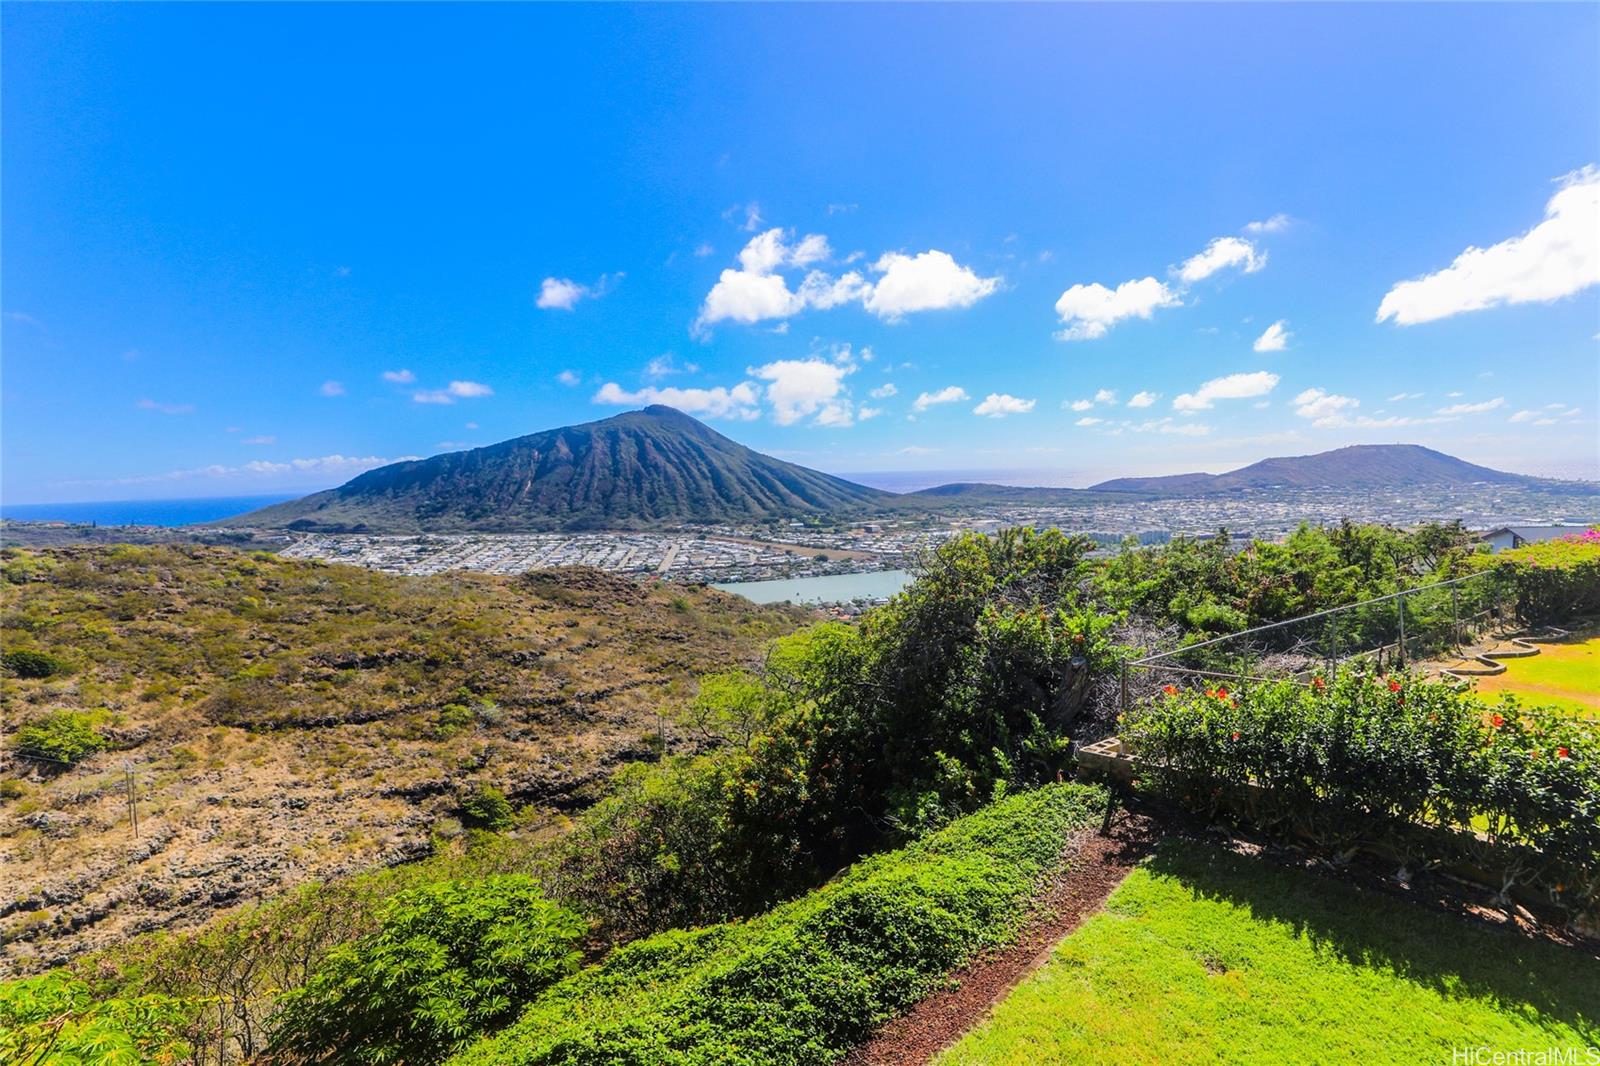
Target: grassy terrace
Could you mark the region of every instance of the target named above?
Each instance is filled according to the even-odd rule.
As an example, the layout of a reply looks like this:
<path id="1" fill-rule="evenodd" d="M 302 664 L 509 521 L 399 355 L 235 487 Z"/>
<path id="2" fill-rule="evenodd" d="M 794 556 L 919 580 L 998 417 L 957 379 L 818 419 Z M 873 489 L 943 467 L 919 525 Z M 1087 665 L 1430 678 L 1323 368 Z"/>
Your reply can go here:
<path id="1" fill-rule="evenodd" d="M 990 1018 L 937 1060 L 942 1065 L 1096 1061 L 1125 1063 L 1450 1062 L 1452 1047 L 1486 1045 L 1502 1051 L 1600 1045 L 1600 962 L 1582 953 L 1485 927 L 1315 875 L 1277 867 L 1197 843 L 1169 841 L 1114 894 L 1104 911 L 1060 944 L 1049 962 L 998 1005 Z"/>
<path id="2" fill-rule="evenodd" d="M 1526 659 L 1508 660 L 1506 673 L 1478 679 L 1475 689 L 1486 696 L 1495 697 L 1502 693 L 1510 693 L 1533 705 L 1557 707 L 1591 717 L 1600 717 L 1600 631 L 1590 631 L 1559 643 L 1541 645 L 1541 655 Z"/>

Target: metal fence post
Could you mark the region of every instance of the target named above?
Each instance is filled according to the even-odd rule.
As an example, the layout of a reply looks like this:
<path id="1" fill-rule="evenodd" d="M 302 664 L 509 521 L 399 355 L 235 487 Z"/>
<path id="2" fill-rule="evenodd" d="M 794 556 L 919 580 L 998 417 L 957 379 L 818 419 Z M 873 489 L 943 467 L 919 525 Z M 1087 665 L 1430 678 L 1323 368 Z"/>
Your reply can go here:
<path id="1" fill-rule="evenodd" d="M 1399 640 L 1397 652 L 1400 665 L 1404 667 L 1406 663 L 1406 636 L 1405 613 L 1405 595 L 1403 591 L 1397 595 L 1399 623 Z"/>

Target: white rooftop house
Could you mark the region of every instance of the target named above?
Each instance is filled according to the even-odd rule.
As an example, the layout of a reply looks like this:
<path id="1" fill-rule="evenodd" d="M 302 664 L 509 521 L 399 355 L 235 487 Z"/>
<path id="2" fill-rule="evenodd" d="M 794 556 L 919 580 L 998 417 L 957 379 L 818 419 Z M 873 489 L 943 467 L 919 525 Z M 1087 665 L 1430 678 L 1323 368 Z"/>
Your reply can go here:
<path id="1" fill-rule="evenodd" d="M 1488 544 L 1492 553 L 1521 547 L 1526 544 L 1543 542 L 1571 534 L 1582 533 L 1587 527 L 1583 525 L 1519 525 L 1501 527 L 1484 532 L 1477 539 Z"/>

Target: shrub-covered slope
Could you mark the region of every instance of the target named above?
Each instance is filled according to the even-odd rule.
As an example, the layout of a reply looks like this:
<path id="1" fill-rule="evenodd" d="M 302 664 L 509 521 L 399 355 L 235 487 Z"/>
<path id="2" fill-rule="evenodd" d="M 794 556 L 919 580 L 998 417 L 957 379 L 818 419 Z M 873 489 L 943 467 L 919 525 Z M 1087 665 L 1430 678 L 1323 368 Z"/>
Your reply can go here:
<path id="1" fill-rule="evenodd" d="M 7 757 L 0 812 L 0 862 L 10 874 L 0 896 L 7 967 L 24 969 L 146 929 L 195 923 L 215 909 L 312 879 L 426 854 L 431 835 L 457 833 L 463 804 L 483 808 L 486 785 L 539 812 L 586 802 L 615 766 L 655 750 L 660 708 L 690 694 L 699 674 L 755 661 L 767 640 L 792 628 L 802 616 L 709 591 L 647 586 L 591 571 L 544 572 L 513 579 L 461 574 L 412 578 L 200 547 L 124 547 L 3 553 L 5 675 L 0 681 Z M 129 824 L 124 761 L 132 765 L 141 826 L 136 840 Z"/>

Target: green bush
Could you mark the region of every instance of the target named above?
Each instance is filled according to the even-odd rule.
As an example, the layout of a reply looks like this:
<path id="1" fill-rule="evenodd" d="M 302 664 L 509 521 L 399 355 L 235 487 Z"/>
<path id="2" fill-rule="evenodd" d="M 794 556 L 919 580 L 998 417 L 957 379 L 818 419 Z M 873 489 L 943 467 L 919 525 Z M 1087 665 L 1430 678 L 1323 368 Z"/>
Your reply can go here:
<path id="1" fill-rule="evenodd" d="M 587 927 L 577 915 L 544 898 L 536 882 L 526 876 L 509 875 L 480 880 L 441 882 L 396 895 L 383 907 L 378 931 L 330 952 L 304 987 L 287 995 L 274 1022 L 276 1031 L 268 1058 L 280 1062 L 324 1061 L 335 1048 L 340 1062 L 425 1064 L 439 1060 L 466 1039 L 506 1020 L 530 996 L 577 969 L 581 959 L 578 947 Z"/>
<path id="2" fill-rule="evenodd" d="M 1005 941 L 1013 933 L 1041 876 L 1055 870 L 1070 834 L 1099 818 L 1106 796 L 1097 788 L 1069 783 L 1011 796 L 903 849 L 867 859 L 825 887 L 751 921 L 662 933 L 619 949 L 602 962 L 548 989 L 507 1029 L 459 1052 L 451 1066 L 530 1066 L 534 1064 L 823 1063 L 835 1060 L 880 1025 L 943 984 L 949 972 L 979 951 Z"/>
<path id="3" fill-rule="evenodd" d="M 21 753 L 68 764 L 77 763 L 87 756 L 106 749 L 110 742 L 95 729 L 91 715 L 80 712 L 61 711 L 52 713 L 18 730 L 12 746 Z"/>
<path id="4" fill-rule="evenodd" d="M 179 1063 L 186 1060 L 191 1050 L 185 1030 L 187 1011 L 179 1001 L 157 994 L 128 999 L 99 997 L 82 981 L 57 971 L 46 974 L 0 983 L 0 1062 L 31 1066 L 107 1066 Z"/>
<path id="5" fill-rule="evenodd" d="M 1557 622 L 1570 618 L 1600 612 L 1600 531 L 1590 530 L 1584 533 L 1530 545 L 1484 558 L 1480 565 L 1492 566 L 1510 575 L 1517 589 L 1518 613 L 1523 621 L 1534 624 Z"/>
<path id="6" fill-rule="evenodd" d="M 43 679 L 65 673 L 69 665 L 63 660 L 51 654 L 35 650 L 25 649 L 13 649 L 0 656 L 0 664 L 15 677 L 30 679 Z"/>
<path id="7" fill-rule="evenodd" d="M 495 786 L 487 784 L 477 784 L 460 798 L 460 810 L 464 821 L 472 826 L 497 831 L 507 828 L 512 824 L 514 813 L 512 806 L 504 792 Z"/>
<path id="8" fill-rule="evenodd" d="M 1339 852 L 1366 845 L 1400 856 L 1407 868 L 1464 861 L 1502 875 L 1506 888 L 1520 883 L 1540 890 L 1575 914 L 1600 906 L 1600 739 L 1592 725 L 1559 715 L 1525 711 L 1509 698 L 1489 709 L 1461 685 L 1349 670 L 1334 682 L 1280 682 L 1198 691 L 1173 688 L 1129 712 L 1121 733 L 1141 761 L 1140 778 L 1177 801 L 1212 817 L 1225 812 L 1287 838 L 1309 838 Z"/>

